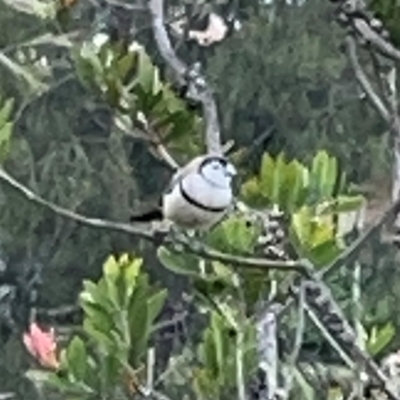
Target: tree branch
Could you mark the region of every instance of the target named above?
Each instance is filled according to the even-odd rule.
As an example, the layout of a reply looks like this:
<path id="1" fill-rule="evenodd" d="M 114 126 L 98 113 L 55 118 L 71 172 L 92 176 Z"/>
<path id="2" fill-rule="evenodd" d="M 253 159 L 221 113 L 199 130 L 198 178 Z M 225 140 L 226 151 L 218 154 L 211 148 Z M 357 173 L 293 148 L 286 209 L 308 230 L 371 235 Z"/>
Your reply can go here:
<path id="1" fill-rule="evenodd" d="M 46 208 L 58 215 L 69 219 L 86 226 L 94 228 L 120 232 L 141 238 L 156 244 L 160 244 L 160 235 L 164 232 L 153 229 L 144 229 L 144 224 L 143 226 L 111 221 L 97 218 L 90 218 L 55 204 L 41 197 L 9 175 L 4 169 L 0 168 L 0 179 L 15 189 L 26 197 L 29 201 Z M 186 251 L 203 258 L 220 262 L 244 268 L 252 268 L 264 270 L 273 269 L 285 270 L 286 271 L 293 270 L 308 275 L 308 264 L 302 260 L 296 261 L 278 261 L 259 258 L 239 256 L 225 253 L 219 251 L 194 240 L 190 240 L 185 237 L 178 238 L 164 233 L 163 238 L 163 244 L 178 244 L 182 246 L 182 251 Z"/>
<path id="2" fill-rule="evenodd" d="M 362 234 L 347 247 L 333 262 L 323 269 L 316 274 L 318 279 L 322 279 L 331 272 L 335 270 L 346 263 L 352 262 L 357 256 L 361 250 L 362 246 L 368 242 L 381 228 L 384 224 L 390 221 L 395 219 L 397 214 L 400 212 L 400 197 L 396 202 L 392 203 L 383 213 L 380 217 L 378 217 L 372 225 Z"/>
<path id="3" fill-rule="evenodd" d="M 163 5 L 163 0 L 149 0 L 149 6 L 152 19 L 153 31 L 158 48 L 165 62 L 174 72 L 178 82 L 181 87 L 188 87 L 187 97 L 201 104 L 202 106 L 206 128 L 206 143 L 208 152 L 213 153 L 222 154 L 221 146 L 220 131 L 217 108 L 213 95 L 203 75 L 200 73 L 199 68 L 190 68 L 178 58 L 173 49 L 165 27 Z"/>
<path id="4" fill-rule="evenodd" d="M 154 128 L 152 123 L 148 121 L 144 114 L 140 112 L 138 115 L 138 124 L 139 126 L 134 127 L 141 130 L 144 136 L 150 138 L 150 144 L 154 149 L 160 159 L 173 171 L 177 171 L 180 167 L 177 161 L 171 155 L 163 144 L 162 139 L 158 133 Z M 129 135 L 130 131 L 129 127 L 125 133 Z"/>
<path id="5" fill-rule="evenodd" d="M 260 399 L 265 400 L 276 398 L 279 391 L 278 380 L 278 352 L 277 329 L 276 306 L 272 305 L 263 310 L 260 308 L 256 324 L 257 339 L 259 359 L 259 368 L 265 375 L 265 389 L 260 394 Z"/>
<path id="6" fill-rule="evenodd" d="M 396 61 L 400 61 L 400 51 L 388 41 L 371 28 L 370 24 L 369 24 L 364 20 L 360 18 L 353 18 L 353 25 L 357 33 L 369 43 L 375 47 L 381 54 L 391 59 Z"/>
<path id="7" fill-rule="evenodd" d="M 339 7 L 338 6 L 339 15 L 345 18 L 340 21 L 348 26 L 350 26 L 356 35 L 363 39 L 364 42 L 386 57 L 395 61 L 400 61 L 400 50 L 398 49 L 388 40 L 384 36 L 383 30 L 381 28 L 382 22 L 372 16 L 371 13 L 366 12 L 367 3 L 363 0 L 331 0 L 338 3 Z"/>
<path id="8" fill-rule="evenodd" d="M 352 66 L 357 81 L 373 105 L 381 116 L 386 122 L 390 123 L 391 119 L 390 113 L 381 99 L 378 95 L 374 90 L 367 76 L 360 65 L 359 60 L 357 55 L 355 39 L 350 35 L 348 35 L 345 40 L 348 57 Z"/>

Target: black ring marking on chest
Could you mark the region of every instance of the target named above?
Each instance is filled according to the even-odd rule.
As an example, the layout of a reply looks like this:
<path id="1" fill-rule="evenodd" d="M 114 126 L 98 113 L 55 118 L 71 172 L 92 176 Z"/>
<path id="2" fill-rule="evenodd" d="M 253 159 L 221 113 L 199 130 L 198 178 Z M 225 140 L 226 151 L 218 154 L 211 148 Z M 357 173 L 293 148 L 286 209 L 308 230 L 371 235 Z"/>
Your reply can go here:
<path id="1" fill-rule="evenodd" d="M 184 189 L 182 180 L 180 180 L 179 183 L 179 188 L 182 195 L 185 200 L 192 205 L 203 210 L 211 212 L 219 213 L 225 211 L 227 207 L 210 207 L 200 203 L 187 194 L 187 193 Z"/>

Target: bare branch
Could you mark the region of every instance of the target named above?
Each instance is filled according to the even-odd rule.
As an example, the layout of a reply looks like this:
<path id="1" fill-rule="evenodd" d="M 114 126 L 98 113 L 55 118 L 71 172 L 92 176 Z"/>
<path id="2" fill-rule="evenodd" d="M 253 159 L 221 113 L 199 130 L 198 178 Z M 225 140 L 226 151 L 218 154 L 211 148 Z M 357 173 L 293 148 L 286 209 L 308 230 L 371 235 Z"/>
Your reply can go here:
<path id="1" fill-rule="evenodd" d="M 15 397 L 16 396 L 15 393 L 10 392 L 6 392 L 4 393 L 0 393 L 0 400 L 7 400 Z"/>
<path id="2" fill-rule="evenodd" d="M 348 35 L 345 40 L 348 56 L 355 74 L 357 80 L 360 85 L 370 100 L 373 105 L 379 113 L 386 122 L 390 123 L 391 117 L 389 111 L 381 99 L 378 95 L 374 90 L 367 76 L 363 70 L 359 62 L 356 49 L 356 45 L 354 37 Z"/>
<path id="3" fill-rule="evenodd" d="M 355 363 L 345 351 L 337 342 L 312 309 L 307 303 L 304 303 L 304 307 L 306 312 L 309 317 L 332 347 L 333 347 L 344 362 L 353 370 L 355 369 Z"/>
<path id="4" fill-rule="evenodd" d="M 371 240 L 374 235 L 378 233 L 382 226 L 389 222 L 394 221 L 397 215 L 400 211 L 400 198 L 392 204 L 384 211 L 382 215 L 375 220 L 367 230 L 355 240 L 340 254 L 337 257 L 330 265 L 315 273 L 314 277 L 310 278 L 315 280 L 320 281 L 332 272 L 336 270 L 343 265 L 349 264 L 357 257 L 363 246 Z M 290 296 L 286 301 L 279 313 L 279 317 L 283 315 L 290 307 L 294 302 L 294 297 Z M 294 276 L 290 276 L 283 282 L 282 286 L 286 287 L 294 284 Z M 310 265 L 308 270 L 310 271 Z"/>
<path id="5" fill-rule="evenodd" d="M 218 116 L 217 107 L 212 94 L 204 77 L 200 72 L 198 66 L 195 68 L 190 68 L 178 58 L 173 49 L 165 27 L 164 19 L 163 0 L 150 0 L 149 3 L 150 12 L 152 17 L 153 30 L 159 51 L 167 64 L 175 73 L 178 83 L 183 87 L 188 87 L 187 95 L 190 99 L 194 100 L 202 105 L 206 130 L 206 143 L 208 152 L 213 153 L 222 154 L 219 123 Z"/>
<path id="6" fill-rule="evenodd" d="M 36 311 L 37 315 L 41 317 L 52 318 L 57 318 L 69 316 L 80 312 L 81 309 L 79 305 L 78 305 L 72 304 L 74 305 L 70 305 L 58 306 L 60 307 L 45 309 L 47 308 L 40 308 L 36 309 Z"/>
<path id="7" fill-rule="evenodd" d="M 339 343 L 349 349 L 351 355 L 357 366 L 363 365 L 366 371 L 378 381 L 389 398 L 394 400 L 399 398 L 391 389 L 388 385 L 388 378 L 375 362 L 371 356 L 362 348 L 358 345 L 356 334 L 339 306 L 334 299 L 329 288 L 320 281 L 315 281 L 311 282 L 307 282 L 307 296 L 306 300 L 312 309 L 317 313 L 319 321 L 323 324 L 326 329 L 335 339 Z"/>
<path id="8" fill-rule="evenodd" d="M 236 330 L 236 349 L 235 353 L 236 357 L 236 373 L 237 395 L 237 400 L 247 400 L 246 393 L 245 377 L 244 366 L 244 333 L 242 327 L 238 326 Z"/>
<path id="9" fill-rule="evenodd" d="M 381 54 L 393 60 L 400 61 L 400 51 L 389 42 L 376 32 L 371 27 L 366 21 L 360 18 L 354 18 L 353 25 L 358 34 L 377 49 Z"/>
<path id="10" fill-rule="evenodd" d="M 274 305 L 272 305 L 264 310 L 260 310 L 256 326 L 257 330 L 257 339 L 259 358 L 259 367 L 265 375 L 266 383 L 265 393 L 261 394 L 260 398 L 266 400 L 276 398 L 279 391 L 278 378 L 278 360 L 277 325 L 276 311 L 274 309 Z"/>
<path id="11" fill-rule="evenodd" d="M 69 219 L 86 226 L 94 228 L 120 232 L 139 237 L 159 245 L 160 243 L 160 235 L 164 232 L 153 229 L 145 229 L 143 225 L 136 224 L 136 225 L 95 218 L 90 218 L 55 204 L 39 196 L 8 174 L 4 169 L 0 168 L 0 179 L 24 195 L 27 199 L 36 204 L 44 207 L 52 211 L 58 215 Z M 163 244 L 178 244 L 182 246 L 182 251 L 186 251 L 203 258 L 241 267 L 246 268 L 252 268 L 264 270 L 273 269 L 277 269 L 287 271 L 292 270 L 297 271 L 303 274 L 308 274 L 308 264 L 302 260 L 296 261 L 278 261 L 258 258 L 239 256 L 224 253 L 206 246 L 199 242 L 183 237 L 178 238 L 173 235 L 169 235 L 164 233 Z M 175 247 L 172 251 L 178 251 Z"/>
<path id="12" fill-rule="evenodd" d="M 159 134 L 155 130 L 150 122 L 146 118 L 142 113 L 140 116 L 140 121 L 141 121 L 146 134 L 151 138 L 151 142 L 155 149 L 159 157 L 174 171 L 179 169 L 180 167 L 179 165 L 166 148 L 162 143 L 162 140 Z"/>
<path id="13" fill-rule="evenodd" d="M 353 32 L 367 44 L 375 49 L 384 56 L 395 61 L 400 61 L 400 50 L 395 47 L 387 38 L 381 28 L 382 23 L 378 20 L 370 13 L 366 11 L 367 5 L 365 0 L 337 0 L 339 15 L 345 18 L 338 18 L 342 23 L 352 28 Z"/>
<path id="14" fill-rule="evenodd" d="M 114 222 L 106 220 L 94 218 L 88 218 L 80 214 L 57 205 L 40 197 L 27 187 L 21 184 L 7 173 L 4 169 L 0 168 L 0 180 L 4 181 L 24 195 L 27 199 L 52 211 L 56 214 L 75 221 L 82 224 L 96 228 L 113 230 L 122 232 L 137 236 L 149 240 L 153 240 L 153 236 L 151 232 L 148 232 L 135 226 L 130 224 Z"/>

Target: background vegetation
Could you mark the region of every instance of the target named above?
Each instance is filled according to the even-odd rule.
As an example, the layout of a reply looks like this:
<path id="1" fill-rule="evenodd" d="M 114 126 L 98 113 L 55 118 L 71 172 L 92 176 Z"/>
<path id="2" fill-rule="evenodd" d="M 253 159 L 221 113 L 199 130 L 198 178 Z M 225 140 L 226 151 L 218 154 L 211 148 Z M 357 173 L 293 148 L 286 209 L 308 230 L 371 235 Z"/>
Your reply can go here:
<path id="1" fill-rule="evenodd" d="M 171 176 L 171 169 L 158 157 L 153 143 L 160 138 L 180 164 L 204 150 L 200 110 L 187 104 L 165 80 L 171 77 L 154 42 L 150 18 L 143 5 L 119 2 L 1 0 L 0 5 L 0 106 L 9 105 L 10 140 L 6 131 L 0 141 L 3 167 L 15 178 L 51 202 L 90 217 L 127 222 L 131 213 L 156 201 Z M 343 45 L 346 31 L 335 20 L 333 5 L 319 0 L 291 1 L 273 0 L 269 2 L 232 2 L 242 26 L 221 42 L 207 48 L 177 40 L 177 54 L 185 60 L 201 60 L 217 97 L 224 142 L 234 140 L 230 155 L 238 163 L 240 195 L 249 204 L 263 209 L 277 202 L 290 218 L 289 227 L 299 227 L 290 237 L 299 243 L 282 245 L 287 253 L 304 255 L 318 265 L 330 264 L 344 244 L 343 236 L 338 244 L 332 230 L 319 244 L 299 232 L 310 221 L 301 212 L 303 204 L 311 207 L 342 194 L 352 201 L 351 209 L 358 209 L 358 192 L 367 197 L 366 225 L 390 203 L 392 146 L 388 127 L 361 92 Z M 188 377 L 175 376 L 163 382 L 171 399 L 195 396 L 199 398 L 227 398 L 222 388 L 234 379 L 220 371 L 226 363 L 209 373 L 205 352 L 213 328 L 226 333 L 226 323 L 202 297 L 202 305 L 209 313 L 198 312 L 198 293 L 220 299 L 238 312 L 227 299 L 237 294 L 224 265 L 215 269 L 205 281 L 176 266 L 193 264 L 192 258 L 174 259 L 167 249 L 156 254 L 153 245 L 125 233 L 92 229 L 32 203 L 8 185 L 0 185 L 0 246 L 2 255 L 0 305 L 2 339 L 0 346 L 0 392 L 13 392 L 17 398 L 35 399 L 45 395 L 24 375 L 30 361 L 21 345 L 21 334 L 26 318 L 32 274 L 41 278 L 35 305 L 42 321 L 69 333 L 81 323 L 82 316 L 76 307 L 83 280 L 98 281 L 103 275 L 102 266 L 110 255 L 135 254 L 134 260 L 141 258 L 152 285 L 168 289 L 168 295 L 158 317 L 151 340 L 157 349 L 157 372 L 164 371 L 173 356 L 184 353 L 187 365 L 197 365 L 192 354 L 203 354 L 203 377 L 197 375 L 197 386 L 187 388 Z M 381 332 L 372 354 L 378 361 L 398 347 L 400 340 L 399 288 L 400 280 L 396 247 L 375 238 L 361 253 L 358 266 L 362 271 L 358 284 L 363 293 L 354 301 L 354 269 L 342 267 L 326 279 L 336 300 L 347 316 L 353 316 L 355 303 L 360 310 L 357 319 L 367 334 L 365 346 L 373 346 L 373 333 Z M 298 160 L 293 177 L 303 168 L 313 176 L 317 153 L 337 182 L 346 175 L 346 185 L 292 199 L 292 203 L 285 200 L 292 184 L 284 182 L 290 160 Z M 257 255 L 256 240 L 260 227 L 250 232 L 234 219 L 207 239 L 218 249 L 247 256 L 246 249 L 252 248 Z M 267 277 L 245 275 L 243 286 L 261 284 L 258 293 L 245 292 L 247 309 L 237 316 L 247 340 L 254 342 L 255 301 L 270 292 L 273 282 L 281 283 L 287 275 L 272 271 Z M 316 329 L 306 326 L 297 362 L 342 366 L 340 359 Z M 399 44 L 400 9 L 395 1 L 372 1 L 369 7 L 381 18 L 393 44 Z M 300 315 L 293 312 L 286 318 L 279 333 L 282 352 L 288 353 Z M 262 182 L 271 182 L 271 166 L 282 152 L 287 156 L 272 192 L 262 188 Z M 209 394 L 211 375 L 220 373 L 219 392 Z M 366 71 L 374 72 L 374 59 L 365 54 L 361 55 Z M 98 44 L 99 34 L 107 34 L 111 40 L 104 45 Z M 212 285 L 217 280 L 228 286 L 228 292 Z M 211 5 L 222 12 L 230 3 Z M 144 46 L 127 49 L 133 40 Z M 249 360 L 249 369 L 256 369 L 254 359 Z M 329 221 L 329 230 L 338 228 L 333 221 Z M 19 289 L 10 293 L 7 284 Z M 287 287 L 277 295 L 287 296 Z M 230 344 L 229 334 L 221 340 Z M 317 244 L 326 246 L 317 253 Z M 314 182 L 327 183 L 322 177 Z M 254 188 L 256 174 L 259 187 Z M 148 123 L 143 128 L 143 115 Z"/>

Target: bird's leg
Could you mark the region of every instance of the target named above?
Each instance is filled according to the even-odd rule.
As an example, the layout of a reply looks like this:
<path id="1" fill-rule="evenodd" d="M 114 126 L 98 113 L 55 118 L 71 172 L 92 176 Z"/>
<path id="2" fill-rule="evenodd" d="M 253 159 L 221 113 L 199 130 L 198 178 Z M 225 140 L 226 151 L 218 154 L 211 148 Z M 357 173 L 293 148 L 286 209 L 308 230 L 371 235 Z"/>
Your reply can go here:
<path id="1" fill-rule="evenodd" d="M 170 235 L 173 227 L 174 226 L 166 221 L 160 221 L 162 222 L 156 221 L 158 222 L 153 222 L 151 226 L 152 226 L 151 230 L 152 230 L 155 240 L 156 244 L 159 245 L 163 244 L 168 235 Z"/>
<path id="2" fill-rule="evenodd" d="M 170 229 L 170 235 L 172 239 L 177 241 L 178 242 L 188 242 L 189 239 L 190 241 L 190 236 L 188 235 L 188 231 L 179 227 L 179 226 L 173 224 Z"/>

